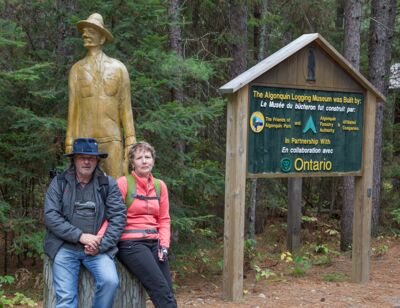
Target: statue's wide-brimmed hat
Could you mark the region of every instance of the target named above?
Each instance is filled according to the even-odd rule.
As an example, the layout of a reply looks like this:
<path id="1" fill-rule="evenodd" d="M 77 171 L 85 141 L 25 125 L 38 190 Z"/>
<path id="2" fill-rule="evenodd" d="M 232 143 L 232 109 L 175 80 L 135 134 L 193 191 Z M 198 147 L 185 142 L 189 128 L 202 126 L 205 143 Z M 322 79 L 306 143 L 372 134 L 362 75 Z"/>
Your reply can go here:
<path id="1" fill-rule="evenodd" d="M 84 28 L 86 27 L 90 27 L 95 29 L 99 31 L 105 36 L 106 40 L 106 42 L 112 42 L 114 38 L 112 34 L 104 27 L 104 24 L 103 19 L 101 15 L 97 13 L 92 13 L 86 20 L 82 20 L 77 23 L 77 27 L 78 31 L 82 34 Z"/>
<path id="2" fill-rule="evenodd" d="M 73 149 L 72 153 L 64 154 L 65 157 L 71 157 L 77 154 L 84 155 L 92 155 L 97 156 L 101 158 L 105 158 L 109 155 L 107 153 L 103 153 L 98 151 L 98 144 L 95 138 L 76 138 L 73 145 Z"/>

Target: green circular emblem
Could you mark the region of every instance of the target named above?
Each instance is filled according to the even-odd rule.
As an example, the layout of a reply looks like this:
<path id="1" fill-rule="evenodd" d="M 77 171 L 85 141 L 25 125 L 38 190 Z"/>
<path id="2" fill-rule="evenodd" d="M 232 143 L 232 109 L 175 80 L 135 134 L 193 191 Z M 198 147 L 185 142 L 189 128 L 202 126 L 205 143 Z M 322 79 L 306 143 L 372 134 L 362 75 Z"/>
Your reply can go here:
<path id="1" fill-rule="evenodd" d="M 290 158 L 283 158 L 280 163 L 281 165 L 281 170 L 284 172 L 288 172 L 290 171 L 292 166 L 292 162 L 291 162 Z"/>

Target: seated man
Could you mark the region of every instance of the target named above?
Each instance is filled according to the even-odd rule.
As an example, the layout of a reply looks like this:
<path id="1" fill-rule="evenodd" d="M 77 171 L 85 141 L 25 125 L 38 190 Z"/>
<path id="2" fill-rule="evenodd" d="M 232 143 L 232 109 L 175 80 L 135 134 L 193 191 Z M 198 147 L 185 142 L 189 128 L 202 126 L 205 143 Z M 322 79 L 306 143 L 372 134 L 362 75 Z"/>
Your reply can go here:
<path id="1" fill-rule="evenodd" d="M 44 218 L 47 229 L 44 246 L 45 252 L 53 262 L 53 280 L 56 296 L 56 307 L 77 307 L 78 281 L 81 263 L 85 266 L 93 276 L 96 282 L 96 289 L 93 306 L 99 308 L 112 307 L 118 284 L 118 277 L 113 259 L 117 251 L 116 244 L 125 226 L 126 216 L 126 208 L 115 180 L 109 176 L 105 176 L 98 166 L 100 158 L 106 158 L 109 154 L 98 152 L 98 145 L 95 139 L 89 138 L 79 138 L 74 141 L 72 153 L 64 155 L 71 158 L 71 164 L 70 168 L 53 179 L 48 189 L 45 200 Z M 108 226 L 103 237 L 95 236 L 105 220 L 108 220 Z"/>

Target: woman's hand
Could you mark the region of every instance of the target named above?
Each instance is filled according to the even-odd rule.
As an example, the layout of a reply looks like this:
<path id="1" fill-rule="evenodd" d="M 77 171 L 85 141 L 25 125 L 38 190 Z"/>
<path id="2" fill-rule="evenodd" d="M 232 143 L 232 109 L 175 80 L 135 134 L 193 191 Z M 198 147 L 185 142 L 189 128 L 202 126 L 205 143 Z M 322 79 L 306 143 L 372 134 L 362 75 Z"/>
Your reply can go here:
<path id="1" fill-rule="evenodd" d="M 86 246 L 90 247 L 93 250 L 98 249 L 99 243 L 100 245 L 101 238 L 95 235 L 87 233 L 82 233 L 80 237 L 79 242 Z"/>
<path id="2" fill-rule="evenodd" d="M 167 260 L 168 258 L 168 252 L 167 248 L 162 246 L 161 248 L 160 246 L 158 253 L 159 261 L 163 262 Z"/>
<path id="3" fill-rule="evenodd" d="M 84 253 L 87 255 L 95 256 L 96 255 L 99 253 L 99 249 L 98 248 L 94 249 L 93 250 L 90 246 L 86 245 L 85 246 Z"/>

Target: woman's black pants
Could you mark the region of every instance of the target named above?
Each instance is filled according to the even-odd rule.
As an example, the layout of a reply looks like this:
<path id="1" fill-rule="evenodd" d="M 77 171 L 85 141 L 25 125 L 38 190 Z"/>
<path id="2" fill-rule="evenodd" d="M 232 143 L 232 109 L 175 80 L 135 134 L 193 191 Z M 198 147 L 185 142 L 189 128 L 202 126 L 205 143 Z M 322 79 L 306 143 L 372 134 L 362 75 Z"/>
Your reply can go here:
<path id="1" fill-rule="evenodd" d="M 118 244 L 119 251 L 117 257 L 133 275 L 137 277 L 143 285 L 156 308 L 173 308 L 177 307 L 176 300 L 173 293 L 172 284 L 168 263 L 168 260 L 161 262 L 158 258 L 158 240 L 128 240 L 126 241 L 120 241 Z"/>

